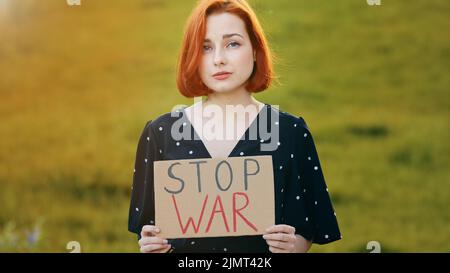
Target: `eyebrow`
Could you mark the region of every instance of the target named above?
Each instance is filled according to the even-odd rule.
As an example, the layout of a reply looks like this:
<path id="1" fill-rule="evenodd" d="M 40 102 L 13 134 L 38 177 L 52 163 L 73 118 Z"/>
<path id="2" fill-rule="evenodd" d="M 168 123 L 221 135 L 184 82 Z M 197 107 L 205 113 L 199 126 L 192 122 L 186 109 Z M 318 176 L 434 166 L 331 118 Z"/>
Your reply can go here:
<path id="1" fill-rule="evenodd" d="M 223 35 L 223 39 L 225 39 L 229 38 L 233 36 L 241 36 L 239 37 L 244 38 L 241 34 L 237 33 L 233 33 L 229 34 L 225 34 Z M 205 39 L 204 42 L 211 42 L 211 40 L 209 39 Z"/>

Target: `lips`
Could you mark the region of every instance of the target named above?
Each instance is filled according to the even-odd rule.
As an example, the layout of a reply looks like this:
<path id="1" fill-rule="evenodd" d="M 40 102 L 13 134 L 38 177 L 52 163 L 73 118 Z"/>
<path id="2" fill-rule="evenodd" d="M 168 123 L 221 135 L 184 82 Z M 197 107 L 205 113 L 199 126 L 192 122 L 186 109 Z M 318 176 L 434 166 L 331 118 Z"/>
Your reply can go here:
<path id="1" fill-rule="evenodd" d="M 222 71 L 224 72 L 219 72 L 214 74 L 213 77 L 217 80 L 224 80 L 228 78 L 233 73 L 227 72 L 226 72 Z"/>

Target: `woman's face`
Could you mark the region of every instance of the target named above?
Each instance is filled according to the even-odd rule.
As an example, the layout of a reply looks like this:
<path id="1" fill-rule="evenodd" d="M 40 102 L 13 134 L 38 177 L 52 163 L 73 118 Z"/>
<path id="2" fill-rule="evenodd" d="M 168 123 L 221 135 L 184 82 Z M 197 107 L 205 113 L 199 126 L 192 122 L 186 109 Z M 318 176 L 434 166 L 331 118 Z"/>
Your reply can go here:
<path id="1" fill-rule="evenodd" d="M 244 86 L 246 82 L 252 74 L 254 63 L 254 54 L 251 42 L 247 32 L 243 21 L 236 15 L 229 13 L 219 13 L 217 14 L 212 14 L 207 17 L 207 22 L 205 39 L 203 47 L 202 58 L 199 70 L 200 78 L 207 87 L 216 92 L 227 92 L 234 91 Z M 228 74 L 220 75 L 215 73 L 224 72 Z"/>

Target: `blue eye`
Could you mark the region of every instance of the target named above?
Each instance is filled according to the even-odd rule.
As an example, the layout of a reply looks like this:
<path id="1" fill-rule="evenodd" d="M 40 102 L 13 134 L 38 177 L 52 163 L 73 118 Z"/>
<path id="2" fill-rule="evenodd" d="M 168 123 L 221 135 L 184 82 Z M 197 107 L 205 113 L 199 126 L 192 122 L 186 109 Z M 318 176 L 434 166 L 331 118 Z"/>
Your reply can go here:
<path id="1" fill-rule="evenodd" d="M 240 46 L 240 44 L 236 42 L 232 42 L 227 45 L 233 47 L 231 48 L 235 48 L 239 46 Z"/>

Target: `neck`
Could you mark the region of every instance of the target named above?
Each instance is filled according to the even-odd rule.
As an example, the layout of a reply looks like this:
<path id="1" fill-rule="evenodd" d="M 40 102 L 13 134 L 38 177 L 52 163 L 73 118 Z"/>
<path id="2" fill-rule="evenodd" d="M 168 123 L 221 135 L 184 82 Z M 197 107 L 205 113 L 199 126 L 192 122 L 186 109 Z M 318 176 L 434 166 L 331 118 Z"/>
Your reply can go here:
<path id="1" fill-rule="evenodd" d="M 204 105 L 213 105 L 211 104 L 217 105 L 224 109 L 225 109 L 227 105 L 241 105 L 245 106 L 252 105 L 257 105 L 262 104 L 256 100 L 251 94 L 243 88 L 242 89 L 238 89 L 234 91 L 226 92 L 216 92 L 209 94 L 207 98 L 204 102 Z"/>

